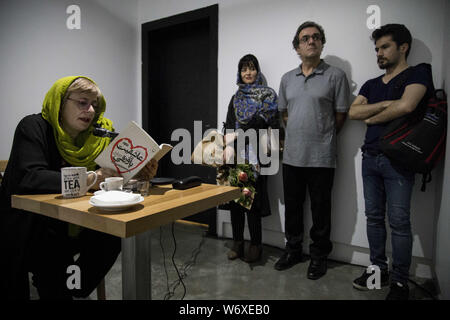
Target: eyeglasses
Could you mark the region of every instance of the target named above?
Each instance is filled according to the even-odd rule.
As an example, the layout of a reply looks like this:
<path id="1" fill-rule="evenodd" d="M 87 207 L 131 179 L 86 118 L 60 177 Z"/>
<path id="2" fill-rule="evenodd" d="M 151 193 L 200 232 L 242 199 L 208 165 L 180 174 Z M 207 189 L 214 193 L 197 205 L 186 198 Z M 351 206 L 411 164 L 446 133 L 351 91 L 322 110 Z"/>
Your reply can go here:
<path id="1" fill-rule="evenodd" d="M 322 38 L 320 34 L 318 33 L 316 33 L 311 36 L 310 35 L 306 35 L 300 38 L 300 42 L 303 43 L 307 43 L 312 37 L 313 41 L 323 40 L 322 39 Z"/>
<path id="2" fill-rule="evenodd" d="M 86 111 L 89 110 L 90 106 L 92 105 L 92 106 L 97 113 L 98 106 L 97 102 L 90 102 L 86 100 L 69 98 L 68 96 L 67 100 L 70 100 L 76 102 L 79 109 L 82 110 Z"/>

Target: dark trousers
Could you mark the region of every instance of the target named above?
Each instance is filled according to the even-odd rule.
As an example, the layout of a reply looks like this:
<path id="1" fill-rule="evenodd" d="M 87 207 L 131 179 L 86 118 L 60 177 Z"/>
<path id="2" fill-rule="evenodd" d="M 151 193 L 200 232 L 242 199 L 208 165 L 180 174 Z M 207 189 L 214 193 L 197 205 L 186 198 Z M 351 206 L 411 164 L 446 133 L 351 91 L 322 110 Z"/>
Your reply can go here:
<path id="1" fill-rule="evenodd" d="M 230 204 L 231 224 L 232 224 L 233 240 L 236 241 L 244 241 L 245 216 L 247 215 L 247 221 L 248 223 L 251 242 L 252 245 L 260 245 L 262 242 L 262 238 L 261 215 L 250 212 L 243 207 L 231 200 Z"/>
<path id="2" fill-rule="evenodd" d="M 309 234 L 312 242 L 309 246 L 311 258 L 316 259 L 321 259 L 326 258 L 332 249 L 332 244 L 330 240 L 331 224 L 331 200 L 332 188 L 334 177 L 334 168 L 293 167 L 289 165 L 283 164 L 283 178 L 285 209 L 285 221 L 286 251 L 291 253 L 298 252 L 302 252 L 302 244 L 304 235 L 303 206 L 306 194 L 306 188 L 309 191 L 313 224 Z"/>
<path id="3" fill-rule="evenodd" d="M 117 237 L 103 233 L 87 229 L 82 230 L 77 239 L 72 239 L 67 236 L 67 228 L 55 228 L 49 227 L 36 246 L 34 246 L 34 251 L 30 263 L 33 276 L 33 284 L 37 289 L 41 299 L 72 299 L 72 296 L 77 297 L 86 297 L 94 290 L 113 265 L 121 249 L 121 239 Z M 68 271 L 68 266 L 77 266 L 80 271 L 80 289 L 75 288 L 71 289 L 67 284 L 69 278 L 76 273 Z M 74 254 L 79 253 L 78 257 L 74 262 Z"/>

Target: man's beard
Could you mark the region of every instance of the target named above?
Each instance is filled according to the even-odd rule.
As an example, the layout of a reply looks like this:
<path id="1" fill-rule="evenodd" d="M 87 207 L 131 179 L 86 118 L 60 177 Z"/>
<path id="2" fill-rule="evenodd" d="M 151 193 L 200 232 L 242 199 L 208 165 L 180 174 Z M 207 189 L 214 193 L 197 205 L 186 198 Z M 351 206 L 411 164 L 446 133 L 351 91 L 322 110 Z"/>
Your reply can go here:
<path id="1" fill-rule="evenodd" d="M 390 61 L 386 59 L 381 59 L 383 60 L 378 59 L 377 62 L 380 69 L 386 69 L 394 67 L 398 62 L 399 61 Z"/>

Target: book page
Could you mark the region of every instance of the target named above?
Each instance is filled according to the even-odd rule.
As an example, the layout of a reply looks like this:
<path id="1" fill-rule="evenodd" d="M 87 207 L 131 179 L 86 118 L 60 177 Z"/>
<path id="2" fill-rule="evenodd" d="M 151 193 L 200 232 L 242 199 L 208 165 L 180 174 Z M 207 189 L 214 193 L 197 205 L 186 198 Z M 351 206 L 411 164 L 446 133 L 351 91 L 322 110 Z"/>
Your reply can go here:
<path id="1" fill-rule="evenodd" d="M 173 146 L 172 146 L 168 144 L 161 144 L 159 147 L 159 152 L 157 152 L 153 158 L 157 161 L 158 161 L 167 153 L 173 149 Z"/>
<path id="2" fill-rule="evenodd" d="M 95 162 L 101 167 L 109 168 L 114 170 L 119 174 L 124 177 L 124 183 L 126 183 L 134 176 L 153 158 L 158 154 L 157 160 L 158 160 L 173 148 L 169 144 L 170 148 L 165 147 L 165 152 L 161 152 L 161 149 L 151 136 L 136 123 L 132 120 L 127 126 L 108 146 L 97 158 Z"/>

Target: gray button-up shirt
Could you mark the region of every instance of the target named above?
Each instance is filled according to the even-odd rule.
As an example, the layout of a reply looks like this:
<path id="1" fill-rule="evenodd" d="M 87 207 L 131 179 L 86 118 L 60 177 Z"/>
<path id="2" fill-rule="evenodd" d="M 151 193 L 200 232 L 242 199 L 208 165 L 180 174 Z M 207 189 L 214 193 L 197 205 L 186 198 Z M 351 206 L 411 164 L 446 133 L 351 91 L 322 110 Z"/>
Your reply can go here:
<path id="1" fill-rule="evenodd" d="M 301 66 L 284 74 L 281 80 L 279 94 L 278 107 L 279 111 L 288 111 L 288 120 L 286 129 L 285 144 L 283 155 L 283 163 L 299 167 L 324 167 L 335 168 L 337 150 L 336 141 L 335 112 L 348 112 L 349 106 L 349 85 L 345 74 L 341 69 L 329 65 L 322 60 L 315 70 L 306 78 L 302 72 Z"/>

